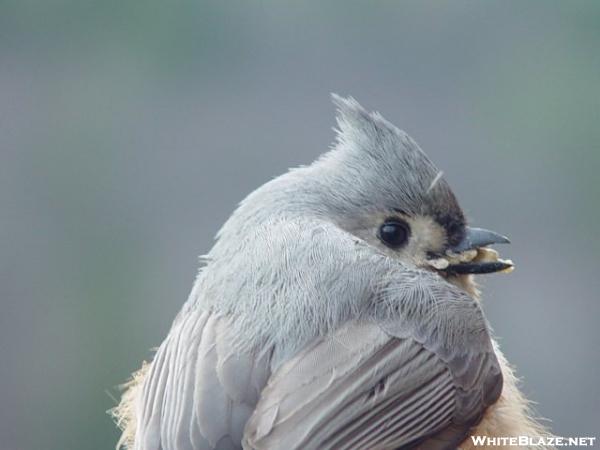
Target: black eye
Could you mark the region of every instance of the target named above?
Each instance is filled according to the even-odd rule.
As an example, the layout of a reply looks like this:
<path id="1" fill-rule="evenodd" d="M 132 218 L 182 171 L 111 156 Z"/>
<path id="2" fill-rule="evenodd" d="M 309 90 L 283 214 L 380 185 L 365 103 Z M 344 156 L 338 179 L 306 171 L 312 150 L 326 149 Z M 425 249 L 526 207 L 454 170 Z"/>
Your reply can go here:
<path id="1" fill-rule="evenodd" d="M 392 218 L 387 220 L 379 227 L 379 239 L 390 248 L 396 249 L 404 245 L 408 240 L 410 233 L 409 225 L 400 219 Z"/>

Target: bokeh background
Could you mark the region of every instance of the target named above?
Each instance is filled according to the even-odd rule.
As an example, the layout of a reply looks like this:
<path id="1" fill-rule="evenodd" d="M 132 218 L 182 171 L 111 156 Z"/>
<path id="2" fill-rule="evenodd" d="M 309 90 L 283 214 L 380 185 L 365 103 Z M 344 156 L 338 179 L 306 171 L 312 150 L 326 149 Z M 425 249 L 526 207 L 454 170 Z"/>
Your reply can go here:
<path id="1" fill-rule="evenodd" d="M 524 389 L 560 435 L 597 435 L 600 427 L 600 297 L 600 199 L 600 2 L 590 1 L 404 1 L 224 2 L 182 1 L 2 0 L 0 12 L 0 450 L 113 448 L 118 434 L 105 411 L 114 405 L 117 388 L 161 341 L 192 286 L 200 254 L 207 252 L 220 225 L 246 193 L 292 166 L 308 163 L 330 146 L 334 112 L 328 93 L 350 94 L 410 133 L 443 170 L 475 225 L 491 227 L 510 236 L 514 244 L 501 250 L 517 262 L 513 275 L 484 277 L 485 308 L 506 353 L 524 379 Z"/>

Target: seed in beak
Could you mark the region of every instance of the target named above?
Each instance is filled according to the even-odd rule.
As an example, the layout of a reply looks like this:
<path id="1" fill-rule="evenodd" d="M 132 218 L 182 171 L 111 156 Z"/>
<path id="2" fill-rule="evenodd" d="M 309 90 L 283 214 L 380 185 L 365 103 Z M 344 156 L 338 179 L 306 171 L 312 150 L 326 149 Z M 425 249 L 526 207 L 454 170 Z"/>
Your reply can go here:
<path id="1" fill-rule="evenodd" d="M 490 248 L 484 247 L 479 248 L 476 256 L 475 261 L 480 262 L 494 262 L 499 260 L 499 253 L 495 250 Z"/>
<path id="2" fill-rule="evenodd" d="M 511 264 L 511 266 L 501 271 L 500 273 L 504 273 L 506 274 L 510 273 L 514 271 L 514 265 L 512 261 L 510 260 L 505 260 L 506 263 Z"/>
<path id="3" fill-rule="evenodd" d="M 437 259 L 432 259 L 428 261 L 431 266 L 438 270 L 442 270 L 446 269 L 449 265 L 449 261 L 447 259 L 443 258 L 435 258 Z"/>
<path id="4" fill-rule="evenodd" d="M 477 257 L 478 253 L 477 249 L 471 249 L 463 252 L 458 255 L 458 258 L 460 262 L 469 262 L 473 260 Z"/>

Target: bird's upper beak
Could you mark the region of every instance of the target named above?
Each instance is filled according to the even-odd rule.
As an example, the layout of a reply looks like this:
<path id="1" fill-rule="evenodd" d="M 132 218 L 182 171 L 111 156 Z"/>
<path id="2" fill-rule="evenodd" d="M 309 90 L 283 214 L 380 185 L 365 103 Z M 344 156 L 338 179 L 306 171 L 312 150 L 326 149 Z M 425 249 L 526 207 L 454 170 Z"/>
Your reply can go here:
<path id="1" fill-rule="evenodd" d="M 500 259 L 497 251 L 487 247 L 488 245 L 510 243 L 509 239 L 495 232 L 479 228 L 466 227 L 463 239 L 457 244 L 449 248 L 444 256 L 434 258 L 429 261 L 432 266 L 438 270 L 450 275 L 477 274 L 483 274 L 497 272 L 510 272 L 514 267 L 512 261 Z"/>

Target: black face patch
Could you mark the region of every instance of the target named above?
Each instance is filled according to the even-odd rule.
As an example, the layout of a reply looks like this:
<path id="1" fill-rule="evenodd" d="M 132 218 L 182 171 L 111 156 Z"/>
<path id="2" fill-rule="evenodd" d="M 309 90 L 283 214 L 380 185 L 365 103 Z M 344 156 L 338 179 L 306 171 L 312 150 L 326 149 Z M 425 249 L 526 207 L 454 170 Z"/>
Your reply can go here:
<path id="1" fill-rule="evenodd" d="M 465 234 L 465 228 L 466 226 L 464 218 L 462 215 L 454 214 L 447 214 L 436 217 L 436 221 L 446 230 L 448 241 L 449 246 L 454 246 L 458 244 L 463 238 Z"/>

